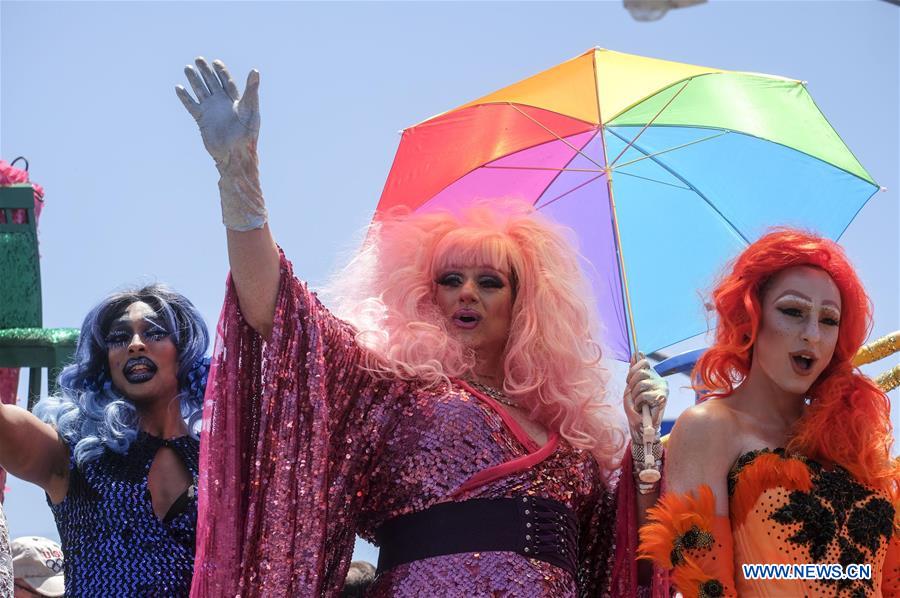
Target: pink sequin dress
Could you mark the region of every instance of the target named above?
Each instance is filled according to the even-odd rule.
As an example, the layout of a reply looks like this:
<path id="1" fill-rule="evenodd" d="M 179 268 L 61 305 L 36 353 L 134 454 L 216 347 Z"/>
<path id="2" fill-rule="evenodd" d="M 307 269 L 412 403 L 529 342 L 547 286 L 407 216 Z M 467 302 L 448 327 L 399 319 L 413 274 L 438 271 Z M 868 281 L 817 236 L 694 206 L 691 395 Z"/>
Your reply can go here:
<path id="1" fill-rule="evenodd" d="M 553 435 L 545 446 L 537 446 L 496 403 L 459 383 L 425 391 L 412 383 L 376 377 L 364 368 L 366 354 L 355 342 L 353 328 L 333 316 L 293 275 L 290 263 L 282 257 L 282 276 L 272 337 L 266 343 L 242 320 L 233 287 L 229 282 L 207 394 L 201 455 L 200 508 L 193 596 L 338 596 L 351 558 L 355 533 L 369 539 L 385 520 L 452 500 L 533 495 L 558 500 L 572 509 L 580 523 L 578 580 L 561 568 L 511 552 L 460 553 L 402 564 L 381 574 L 369 591 L 370 596 L 596 596 L 609 594 L 616 504 L 593 457 Z"/>

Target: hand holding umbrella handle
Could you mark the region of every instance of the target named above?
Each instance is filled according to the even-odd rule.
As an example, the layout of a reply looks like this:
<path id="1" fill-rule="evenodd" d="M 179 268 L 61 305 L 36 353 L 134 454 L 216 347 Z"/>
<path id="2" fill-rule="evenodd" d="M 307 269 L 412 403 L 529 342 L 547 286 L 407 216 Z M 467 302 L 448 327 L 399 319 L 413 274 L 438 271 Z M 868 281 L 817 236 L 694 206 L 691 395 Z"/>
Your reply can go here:
<path id="1" fill-rule="evenodd" d="M 637 354 L 633 357 L 626 380 L 625 404 L 631 430 L 632 442 L 632 455 L 636 480 L 642 493 L 655 491 L 657 482 L 661 479 L 660 465 L 661 449 L 659 442 L 658 431 L 665 405 L 668 392 L 667 384 L 650 365 L 649 361 L 641 354 Z"/>
<path id="2" fill-rule="evenodd" d="M 644 451 L 644 468 L 639 472 L 638 476 L 641 481 L 647 483 L 656 483 L 661 479 L 661 475 L 656 467 L 656 463 L 654 455 L 653 446 L 656 441 L 656 429 L 653 424 L 650 408 L 646 402 L 641 405 L 643 445 Z"/>

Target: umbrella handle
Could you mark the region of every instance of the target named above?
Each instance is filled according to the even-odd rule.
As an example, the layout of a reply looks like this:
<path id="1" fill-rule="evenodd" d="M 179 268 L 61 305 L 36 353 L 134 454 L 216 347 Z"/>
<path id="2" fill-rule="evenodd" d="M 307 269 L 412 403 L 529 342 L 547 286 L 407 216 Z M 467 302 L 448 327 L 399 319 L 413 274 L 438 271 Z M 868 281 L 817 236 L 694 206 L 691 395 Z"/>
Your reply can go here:
<path id="1" fill-rule="evenodd" d="M 662 474 L 657 470 L 653 452 L 653 445 L 656 439 L 656 431 L 653 425 L 649 406 L 645 402 L 642 406 L 642 429 L 644 456 L 644 466 L 643 470 L 639 472 L 638 476 L 641 481 L 647 483 L 654 483 L 660 480 Z"/>

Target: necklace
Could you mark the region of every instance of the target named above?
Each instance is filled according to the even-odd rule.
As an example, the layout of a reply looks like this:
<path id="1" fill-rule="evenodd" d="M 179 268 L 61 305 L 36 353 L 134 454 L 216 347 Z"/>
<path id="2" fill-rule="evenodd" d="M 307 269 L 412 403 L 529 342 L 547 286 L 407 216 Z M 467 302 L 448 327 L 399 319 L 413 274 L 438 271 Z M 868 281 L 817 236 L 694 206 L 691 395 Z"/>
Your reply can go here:
<path id="1" fill-rule="evenodd" d="M 468 384 L 493 399 L 508 406 L 516 408 L 521 408 L 521 405 L 512 401 L 501 391 L 495 388 L 470 380 L 469 379 Z"/>

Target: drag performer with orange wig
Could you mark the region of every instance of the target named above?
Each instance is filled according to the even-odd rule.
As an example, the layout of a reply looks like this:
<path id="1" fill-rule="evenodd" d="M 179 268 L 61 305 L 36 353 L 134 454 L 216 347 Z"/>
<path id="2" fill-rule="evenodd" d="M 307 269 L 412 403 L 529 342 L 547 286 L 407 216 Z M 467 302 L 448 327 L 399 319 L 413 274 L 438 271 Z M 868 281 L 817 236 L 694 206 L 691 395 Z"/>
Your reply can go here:
<path id="1" fill-rule="evenodd" d="M 615 422 L 615 409 L 604 401 L 607 373 L 601 364 L 586 286 L 565 232 L 522 206 L 476 207 L 462 213 L 395 214 L 370 229 L 364 249 L 331 286 L 333 313 L 297 277 L 271 236 L 258 177 L 256 151 L 258 73 L 251 71 L 243 98 L 222 63 L 199 59 L 185 70 L 197 100 L 181 87 L 177 95 L 197 121 L 221 176 L 219 185 L 231 267 L 204 419 L 198 559 L 192 592 L 196 596 L 338 595 L 349 564 L 356 532 L 380 545 L 378 574 L 368 596 L 520 596 L 633 595 L 632 578 L 609 590 L 616 509 L 614 490 L 624 435 Z M 658 420 L 667 389 L 643 359 L 629 371 L 629 394 L 653 406 Z"/>
<path id="2" fill-rule="evenodd" d="M 670 571 L 673 585 L 686 596 L 900 596 L 900 531 L 898 527 L 898 462 L 890 459 L 892 437 L 889 400 L 879 387 L 857 370 L 852 363 L 872 324 L 868 297 L 852 267 L 837 243 L 787 228 L 768 234 L 746 249 L 713 293 L 718 319 L 715 343 L 698 362 L 693 373 L 705 400 L 680 416 L 668 442 L 666 473 L 667 492 L 650 514 L 651 524 L 641 529 L 642 553 Z M 871 579 L 747 579 L 742 564 L 870 564 Z"/>

